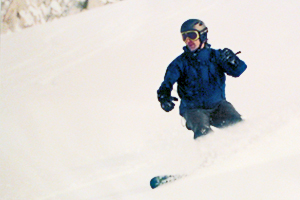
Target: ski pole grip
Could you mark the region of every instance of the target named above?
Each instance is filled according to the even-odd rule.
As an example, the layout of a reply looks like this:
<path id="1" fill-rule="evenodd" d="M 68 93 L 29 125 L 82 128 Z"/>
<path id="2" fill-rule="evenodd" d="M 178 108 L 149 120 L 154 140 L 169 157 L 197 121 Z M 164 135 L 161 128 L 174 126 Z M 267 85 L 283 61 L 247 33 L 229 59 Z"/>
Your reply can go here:
<path id="1" fill-rule="evenodd" d="M 178 98 L 174 97 L 171 97 L 171 100 L 174 101 L 178 101 Z"/>

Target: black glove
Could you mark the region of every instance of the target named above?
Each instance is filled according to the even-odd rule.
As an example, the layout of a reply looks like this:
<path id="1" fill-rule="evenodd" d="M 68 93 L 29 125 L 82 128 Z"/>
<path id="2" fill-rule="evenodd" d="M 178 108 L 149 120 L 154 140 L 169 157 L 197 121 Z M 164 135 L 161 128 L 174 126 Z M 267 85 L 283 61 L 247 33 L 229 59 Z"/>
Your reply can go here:
<path id="1" fill-rule="evenodd" d="M 169 96 L 170 95 L 161 94 L 163 95 L 158 95 L 158 99 L 161 104 L 162 109 L 167 112 L 168 112 L 174 109 L 175 105 L 172 101 L 177 101 L 179 100 L 175 97 Z"/>
<path id="2" fill-rule="evenodd" d="M 222 50 L 221 51 L 220 58 L 220 62 L 223 64 L 228 64 L 235 68 L 239 65 L 240 61 L 239 59 L 234 52 L 227 48 L 226 48 Z"/>

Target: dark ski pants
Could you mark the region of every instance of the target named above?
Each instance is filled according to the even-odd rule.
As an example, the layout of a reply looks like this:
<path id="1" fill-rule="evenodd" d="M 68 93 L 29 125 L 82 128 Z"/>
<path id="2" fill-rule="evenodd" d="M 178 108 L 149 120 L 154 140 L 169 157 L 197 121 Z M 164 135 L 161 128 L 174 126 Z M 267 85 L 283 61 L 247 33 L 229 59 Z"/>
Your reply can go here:
<path id="1" fill-rule="evenodd" d="M 194 133 L 194 139 L 195 139 L 212 131 L 212 130 L 210 126 L 215 126 L 213 127 L 221 128 L 229 126 L 241 121 L 242 121 L 241 115 L 236 111 L 232 104 L 225 100 L 224 99 L 216 108 L 210 109 L 191 109 L 186 111 L 183 116 L 184 117 L 186 121 L 186 125 L 187 129 L 192 130 Z"/>

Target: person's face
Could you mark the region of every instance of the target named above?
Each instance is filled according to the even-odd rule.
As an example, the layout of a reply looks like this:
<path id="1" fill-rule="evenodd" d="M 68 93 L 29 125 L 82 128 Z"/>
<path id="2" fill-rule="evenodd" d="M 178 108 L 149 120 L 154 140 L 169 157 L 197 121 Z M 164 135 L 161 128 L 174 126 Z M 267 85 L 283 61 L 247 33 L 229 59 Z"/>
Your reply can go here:
<path id="1" fill-rule="evenodd" d="M 185 42 L 190 51 L 192 51 L 192 52 L 196 50 L 200 47 L 200 41 L 199 39 L 195 40 L 190 40 L 192 39 L 188 38 L 185 40 Z"/>
<path id="2" fill-rule="evenodd" d="M 182 37 L 184 42 L 185 42 L 187 46 L 190 50 L 190 51 L 194 51 L 199 48 L 201 43 L 199 39 L 199 33 L 197 31 L 191 30 L 192 31 L 187 31 L 182 33 Z"/>

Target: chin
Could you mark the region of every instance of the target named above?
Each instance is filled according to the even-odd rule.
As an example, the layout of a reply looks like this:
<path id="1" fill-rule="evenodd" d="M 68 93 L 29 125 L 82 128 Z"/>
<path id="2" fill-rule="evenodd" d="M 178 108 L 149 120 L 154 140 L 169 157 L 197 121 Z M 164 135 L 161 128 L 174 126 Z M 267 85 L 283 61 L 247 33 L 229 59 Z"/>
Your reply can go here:
<path id="1" fill-rule="evenodd" d="M 191 50 L 192 52 L 197 50 L 197 48 L 189 48 L 190 52 Z"/>

